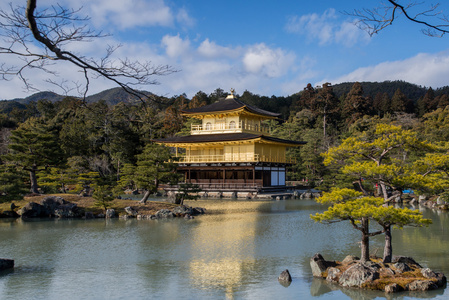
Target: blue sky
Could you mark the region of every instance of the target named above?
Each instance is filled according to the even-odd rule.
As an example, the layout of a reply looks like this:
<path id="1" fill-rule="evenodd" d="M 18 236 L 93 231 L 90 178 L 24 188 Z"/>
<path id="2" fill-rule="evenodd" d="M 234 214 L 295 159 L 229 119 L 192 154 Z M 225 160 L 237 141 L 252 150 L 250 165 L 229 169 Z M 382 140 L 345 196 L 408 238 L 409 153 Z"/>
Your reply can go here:
<path id="1" fill-rule="evenodd" d="M 115 55 L 138 60 L 150 60 L 157 65 L 170 65 L 180 71 L 172 75 L 155 78 L 161 84 L 139 87 L 164 96 L 172 96 L 184 93 L 191 97 L 200 90 L 208 94 L 219 88 L 229 91 L 232 87 L 240 94 L 246 90 L 261 95 L 287 96 L 302 90 L 309 83 L 317 85 L 327 82 L 334 84 L 350 81 L 369 81 L 402 80 L 433 88 L 449 85 L 449 37 L 433 38 L 424 35 L 419 31 L 423 28 L 400 17 L 394 24 L 372 37 L 352 24 L 353 19 L 341 12 L 379 6 L 380 0 L 354 1 L 281 1 L 229 0 L 225 1 L 181 0 L 60 0 L 60 4 L 67 7 L 83 7 L 82 12 L 91 17 L 90 26 L 112 36 L 86 44 L 71 46 L 73 51 L 94 57 L 100 54 L 106 44 L 123 44 Z M 0 81 L 0 99 L 9 99 L 29 95 L 17 79 L 9 81 Z M 48 75 L 33 71 L 27 74 L 37 88 L 63 93 L 60 89 L 44 82 Z M 82 81 L 82 76 L 68 65 L 61 64 L 56 67 L 61 80 Z M 105 80 L 92 80 L 89 95 L 115 86 Z M 50 5 L 58 2 L 49 0 L 39 0 L 38 5 Z M 0 63 L 11 62 L 11 58 L 0 55 Z M 444 3 L 439 9 L 449 13 L 449 3 Z M 432 2 L 425 1 L 420 7 L 426 9 Z"/>

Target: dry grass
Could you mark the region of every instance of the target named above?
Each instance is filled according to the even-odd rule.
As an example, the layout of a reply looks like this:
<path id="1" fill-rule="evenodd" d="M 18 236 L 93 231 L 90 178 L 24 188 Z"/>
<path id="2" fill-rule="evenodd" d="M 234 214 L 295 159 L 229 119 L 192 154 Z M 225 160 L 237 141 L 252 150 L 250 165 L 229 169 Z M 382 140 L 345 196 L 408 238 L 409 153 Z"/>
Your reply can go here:
<path id="1" fill-rule="evenodd" d="M 59 196 L 71 203 L 76 203 L 78 207 L 82 208 L 86 211 L 92 212 L 95 214 L 104 212 L 103 208 L 95 206 L 95 202 L 96 200 L 91 197 L 83 197 L 72 194 L 54 194 L 50 195 L 41 195 L 24 197 L 23 200 L 12 201 L 16 206 L 16 210 L 30 202 L 34 202 L 38 203 L 46 197 L 51 196 Z M 143 215 L 149 215 L 154 214 L 161 209 L 172 209 L 178 205 L 164 202 L 149 201 L 144 205 L 135 200 L 114 199 L 110 204 L 110 208 L 115 209 L 117 213 L 121 214 L 124 213 L 124 208 L 130 206 Z M 0 212 L 10 210 L 11 202 L 7 202 L 5 203 L 0 203 Z"/>

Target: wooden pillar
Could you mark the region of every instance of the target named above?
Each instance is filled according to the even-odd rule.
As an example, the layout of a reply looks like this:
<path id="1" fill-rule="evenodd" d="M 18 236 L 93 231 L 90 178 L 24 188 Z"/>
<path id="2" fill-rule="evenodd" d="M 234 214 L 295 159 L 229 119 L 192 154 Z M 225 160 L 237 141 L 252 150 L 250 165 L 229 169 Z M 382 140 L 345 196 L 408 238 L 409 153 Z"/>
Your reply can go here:
<path id="1" fill-rule="evenodd" d="M 223 188 L 224 188 L 226 180 L 226 169 L 223 169 Z"/>
<path id="2" fill-rule="evenodd" d="M 255 186 L 255 166 L 253 166 L 253 186 Z"/>
<path id="3" fill-rule="evenodd" d="M 189 167 L 188 171 L 189 183 L 191 183 L 191 170 Z"/>

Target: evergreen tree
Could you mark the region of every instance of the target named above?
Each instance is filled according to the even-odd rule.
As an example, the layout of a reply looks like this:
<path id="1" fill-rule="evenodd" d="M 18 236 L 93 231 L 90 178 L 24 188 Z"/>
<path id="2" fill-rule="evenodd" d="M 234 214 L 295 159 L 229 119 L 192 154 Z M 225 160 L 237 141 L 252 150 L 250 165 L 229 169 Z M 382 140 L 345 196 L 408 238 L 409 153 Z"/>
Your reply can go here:
<path id="1" fill-rule="evenodd" d="M 390 263 L 392 258 L 392 244 L 391 227 L 394 226 L 401 228 L 408 225 L 413 226 L 424 226 L 432 223 L 430 219 L 424 219 L 419 211 L 414 211 L 407 208 L 397 208 L 390 206 L 383 206 L 384 202 L 382 198 L 367 196 L 363 196 L 363 193 L 350 189 L 335 189 L 328 193 L 323 193 L 323 196 L 317 199 L 318 203 L 328 204 L 332 204 L 325 212 L 310 216 L 314 220 L 320 222 L 350 221 L 353 228 L 358 230 L 362 233 L 361 246 L 361 261 L 365 262 L 369 260 L 369 239 L 370 237 L 384 233 L 385 235 L 384 263 Z M 382 228 L 381 230 L 371 231 L 369 224 L 371 220 L 377 222 Z"/>
<path id="2" fill-rule="evenodd" d="M 364 94 L 362 86 L 359 82 L 355 82 L 353 86 L 350 91 L 345 98 L 343 106 L 343 114 L 346 120 L 346 123 L 350 124 L 354 123 L 358 119 L 369 114 L 371 104 L 368 97 L 364 97 Z"/>
<path id="3" fill-rule="evenodd" d="M 189 103 L 188 108 L 191 109 L 196 108 L 210 104 L 209 101 L 207 94 L 201 91 L 200 91 L 195 94 L 195 95 L 191 100 Z"/>
<path id="4" fill-rule="evenodd" d="M 92 196 L 92 197 L 97 201 L 93 204 L 98 207 L 102 207 L 105 211 L 105 213 L 109 206 L 110 207 L 111 203 L 115 198 L 112 194 L 111 190 L 109 186 L 103 186 L 99 185 L 101 186 L 95 186 Z"/>
<path id="5" fill-rule="evenodd" d="M 362 182 L 367 182 L 372 185 L 377 184 L 379 188 L 379 193 L 386 204 L 391 200 L 387 187 L 401 193 L 406 184 L 411 184 L 414 182 L 409 179 L 416 176 L 414 169 L 409 167 L 411 156 L 409 152 L 420 148 L 424 150 L 435 149 L 435 146 L 419 140 L 417 133 L 410 130 L 404 130 L 400 127 L 392 125 L 382 124 L 377 124 L 375 130 L 365 131 L 358 135 L 355 135 L 344 140 L 340 146 L 329 149 L 325 154 L 324 164 L 340 163 L 342 167 L 341 172 L 351 175 L 358 179 L 358 183 L 361 191 L 366 195 L 369 195 Z M 391 243 L 390 226 L 383 229 L 386 234 L 384 253 L 384 258 L 385 262 L 390 262 L 391 258 Z"/>
<path id="6" fill-rule="evenodd" d="M 383 94 L 381 92 L 377 92 L 379 93 L 376 93 L 375 98 L 374 96 L 372 107 L 373 105 L 373 111 L 374 111 L 376 116 L 381 117 L 383 116 L 382 101 Z"/>
<path id="7" fill-rule="evenodd" d="M 434 93 L 433 89 L 431 87 L 427 90 L 426 94 L 417 101 L 417 108 L 418 114 L 420 117 L 429 112 L 432 110 L 432 104 L 433 106 L 435 96 Z"/>
<path id="8" fill-rule="evenodd" d="M 383 116 L 388 113 L 390 113 L 392 112 L 391 105 L 391 100 L 388 94 L 389 93 L 384 92 L 382 96 L 381 107 L 382 116 Z"/>
<path id="9" fill-rule="evenodd" d="M 398 88 L 394 94 L 391 100 L 391 104 L 390 109 L 391 112 L 406 112 L 407 110 L 408 101 L 407 97 L 403 94 L 401 90 Z"/>
<path id="10" fill-rule="evenodd" d="M 446 108 L 449 104 L 449 96 L 446 94 L 441 94 L 443 95 L 439 96 L 437 108 L 442 108 L 442 109 Z"/>
<path id="11" fill-rule="evenodd" d="M 8 164 L 0 164 L 0 203 L 12 200 L 21 199 L 28 190 L 25 183 L 26 179 L 26 173 L 22 172 L 16 168 L 16 166 Z"/>
<path id="12" fill-rule="evenodd" d="M 29 172 L 30 178 L 30 191 L 33 193 L 39 193 L 36 173 L 51 166 L 59 166 L 63 161 L 64 157 L 60 147 L 57 133 L 40 119 L 34 118 L 30 118 L 26 122 L 21 124 L 17 129 L 13 131 L 10 137 L 11 141 L 9 145 L 10 153 L 5 156 L 6 160 Z"/>
<path id="13" fill-rule="evenodd" d="M 323 141 L 323 146 L 327 149 L 330 143 L 329 142 L 327 130 L 328 124 L 336 124 L 337 120 L 336 116 L 339 109 L 338 99 L 336 98 L 330 83 L 325 83 L 322 88 L 318 90 L 314 97 L 310 99 L 310 107 L 312 112 L 317 115 L 322 117 Z"/>
<path id="14" fill-rule="evenodd" d="M 145 204 L 151 192 L 156 193 L 160 183 L 173 183 L 177 182 L 178 176 L 176 172 L 176 164 L 172 162 L 172 156 L 168 147 L 152 143 L 146 145 L 142 153 L 137 156 L 137 166 L 135 170 L 134 178 L 137 186 L 146 190 L 146 191 L 141 201 L 141 203 Z"/>

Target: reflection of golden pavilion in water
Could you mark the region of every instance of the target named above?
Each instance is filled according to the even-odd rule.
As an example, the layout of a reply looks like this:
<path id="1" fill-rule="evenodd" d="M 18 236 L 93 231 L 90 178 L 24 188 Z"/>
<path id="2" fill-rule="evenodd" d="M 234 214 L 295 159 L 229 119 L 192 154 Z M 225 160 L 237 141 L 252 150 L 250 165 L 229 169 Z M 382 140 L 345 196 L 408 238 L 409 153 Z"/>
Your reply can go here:
<path id="1" fill-rule="evenodd" d="M 280 114 L 269 112 L 246 104 L 237 99 L 234 94 L 234 90 L 231 90 L 231 94 L 224 99 L 209 105 L 183 111 L 183 115 L 202 120 L 202 125 L 191 125 L 191 135 L 154 140 L 159 143 L 176 148 L 176 154 L 179 159 L 178 164 L 178 171 L 184 174 L 185 181 L 198 184 L 203 191 L 255 191 L 281 189 L 285 188 L 286 182 L 286 168 L 295 162 L 286 156 L 286 147 L 297 147 L 305 143 L 277 138 L 270 135 L 269 129 L 263 122 L 264 120 L 277 119 Z M 184 149 L 185 155 L 180 156 L 178 148 Z"/>
<path id="2" fill-rule="evenodd" d="M 256 247 L 255 242 L 257 222 L 260 215 L 256 212 L 261 203 L 255 202 L 241 202 L 237 203 L 232 200 L 228 203 L 220 201 L 220 209 L 226 213 L 208 216 L 207 222 L 199 223 L 192 232 L 191 248 L 192 258 L 190 265 L 192 284 L 198 288 L 223 288 L 226 292 L 226 298 L 231 299 L 237 288 L 246 280 L 251 277 L 250 274 L 254 272 L 256 261 Z M 253 211 L 242 214 L 241 211 Z"/>

